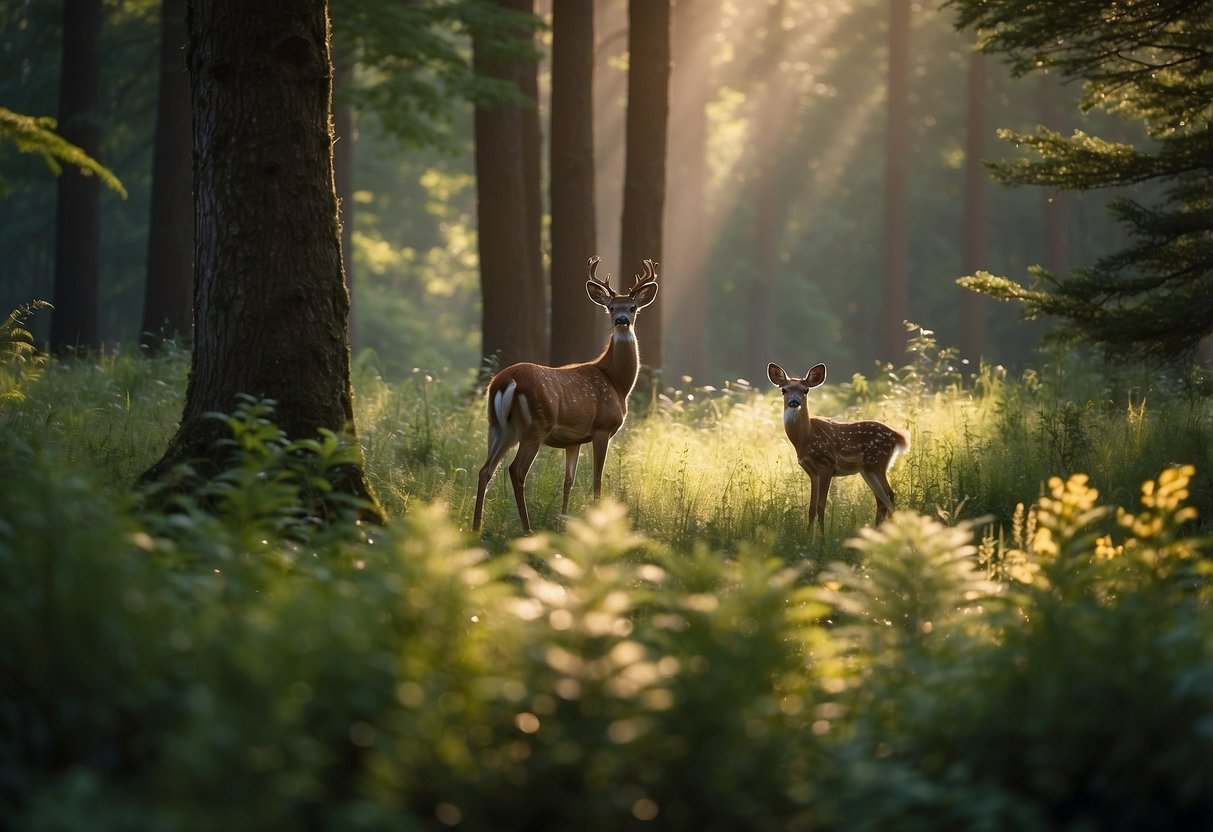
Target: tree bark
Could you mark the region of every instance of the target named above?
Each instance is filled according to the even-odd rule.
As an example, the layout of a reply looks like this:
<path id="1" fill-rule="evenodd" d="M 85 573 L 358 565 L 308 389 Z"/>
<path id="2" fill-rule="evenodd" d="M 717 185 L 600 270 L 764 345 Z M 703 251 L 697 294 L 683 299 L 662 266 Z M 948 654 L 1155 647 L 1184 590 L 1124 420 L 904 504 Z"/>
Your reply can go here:
<path id="1" fill-rule="evenodd" d="M 227 451 L 215 441 L 225 437 L 226 425 L 206 414 L 233 411 L 239 394 L 276 401 L 275 421 L 289 439 L 313 438 L 321 428 L 354 436 L 347 318 L 350 306 L 343 278 L 332 160 L 331 71 L 326 0 L 192 0 L 188 16 L 196 212 L 195 270 L 195 345 L 181 425 L 162 458 L 144 477 L 165 478 L 178 463 L 190 462 L 205 475 L 224 469 Z M 335 490 L 368 500 L 367 516 L 382 517 L 359 463 L 335 472 Z"/>
<path id="2" fill-rule="evenodd" d="M 597 253 L 608 259 L 621 249 L 620 223 L 623 207 L 624 162 L 626 141 L 626 95 L 628 74 L 624 67 L 627 57 L 627 0 L 594 1 L 595 27 L 594 83 L 595 193 Z M 612 262 L 610 271 L 618 272 Z M 655 309 L 645 314 L 655 314 Z"/>
<path id="3" fill-rule="evenodd" d="M 528 214 L 528 204 L 527 168 L 521 107 L 515 102 L 476 106 L 474 117 L 475 163 L 477 182 L 477 214 L 482 296 L 482 359 L 488 367 L 503 367 L 519 361 L 542 361 L 548 347 L 545 324 L 545 288 L 541 280 L 534 286 L 533 249 L 530 240 L 533 226 Z M 521 63 L 517 58 L 493 52 L 490 41 L 473 33 L 473 61 L 476 74 L 509 81 L 520 88 Z M 502 5 L 521 11 L 530 6 L 530 0 L 498 0 Z M 529 30 L 517 36 L 530 38 Z"/>
<path id="4" fill-rule="evenodd" d="M 587 259 L 596 254 L 596 237 L 593 112 L 594 16 L 592 0 L 553 0 L 550 154 L 551 243 L 551 292 L 550 361 L 556 365 L 588 360 L 600 351 L 606 335 L 605 317 L 587 298 L 584 289 Z"/>
<path id="5" fill-rule="evenodd" d="M 163 0 L 161 4 L 161 34 L 157 112 L 154 143 L 146 285 L 140 339 L 145 348 L 156 349 L 164 339 L 189 339 L 192 334 L 194 216 L 193 211 L 191 161 L 191 121 L 189 79 L 185 63 L 185 0 Z"/>
<path id="6" fill-rule="evenodd" d="M 353 74 L 353 62 L 348 55 L 335 52 L 333 105 L 334 115 L 334 177 L 341 231 L 341 249 L 344 280 L 351 304 L 349 326 L 351 342 L 357 342 L 357 307 L 354 303 L 354 269 L 353 232 L 356 214 L 354 199 L 354 171 L 357 131 L 354 107 L 342 92 L 342 88 L 349 84 Z"/>
<path id="7" fill-rule="evenodd" d="M 66 166 L 59 177 L 55 240 L 55 263 L 50 344 L 52 352 L 61 355 L 99 347 L 100 182 L 98 177 L 84 174 L 74 166 Z M 102 0 L 65 0 L 63 8 L 63 46 L 59 104 L 59 128 L 62 136 L 79 147 L 93 159 L 100 159 L 100 129 L 98 122 L 100 99 L 101 39 L 104 12 Z"/>
<path id="8" fill-rule="evenodd" d="M 669 189 L 665 215 L 666 268 L 679 277 L 665 286 L 660 311 L 666 323 L 666 342 L 675 348 L 667 351 L 667 366 L 674 376 L 688 376 L 703 384 L 705 375 L 707 278 L 706 271 L 710 250 L 709 218 L 707 208 L 707 110 L 712 90 L 712 36 L 716 30 L 721 7 L 720 0 L 679 0 L 673 11 L 671 93 L 672 114 L 669 124 Z"/>
<path id="9" fill-rule="evenodd" d="M 630 287 L 632 274 L 642 273 L 644 259 L 661 260 L 665 193 L 666 151 L 669 103 L 670 45 L 670 0 L 629 0 L 629 59 L 624 192 L 621 232 L 621 278 Z M 660 369 L 663 364 L 662 315 L 652 311 L 637 320 L 637 336 L 640 346 L 642 364 L 651 369 Z"/>
<path id="10" fill-rule="evenodd" d="M 782 230 L 786 222 L 786 205 L 781 190 L 781 161 L 786 133 L 784 128 L 788 114 L 796 107 L 794 94 L 777 68 L 787 49 L 785 35 L 781 25 L 786 6 L 785 0 L 774 0 L 767 8 L 767 19 L 761 38 L 764 58 L 768 68 L 767 79 L 757 97 L 757 105 L 751 120 L 748 144 L 753 152 L 753 185 L 751 192 L 754 205 L 753 253 L 754 273 L 746 291 L 748 304 L 747 349 L 746 365 L 757 372 L 772 360 L 774 342 L 771 334 L 775 323 Z"/>
<path id="11" fill-rule="evenodd" d="M 904 356 L 907 333 L 903 323 L 908 316 L 908 292 L 906 268 L 908 225 L 907 210 L 907 173 L 909 145 L 908 102 L 910 16 L 910 0 L 889 0 L 888 81 L 883 255 L 884 265 L 881 341 L 882 360 L 897 362 Z"/>
<path id="12" fill-rule="evenodd" d="M 528 253 L 519 287 L 521 291 L 536 293 L 538 297 L 539 319 L 539 336 L 544 348 L 536 357 L 544 361 L 549 361 L 547 327 L 547 276 L 544 269 L 542 240 L 543 236 L 542 145 L 539 106 L 538 70 L 538 51 L 518 64 L 519 88 L 526 100 L 521 112 L 523 177 L 526 227 L 525 245 Z M 516 10 L 530 15 L 534 15 L 534 0 L 509 0 Z M 535 49 L 534 30 L 527 30 L 525 38 L 528 48 Z"/>

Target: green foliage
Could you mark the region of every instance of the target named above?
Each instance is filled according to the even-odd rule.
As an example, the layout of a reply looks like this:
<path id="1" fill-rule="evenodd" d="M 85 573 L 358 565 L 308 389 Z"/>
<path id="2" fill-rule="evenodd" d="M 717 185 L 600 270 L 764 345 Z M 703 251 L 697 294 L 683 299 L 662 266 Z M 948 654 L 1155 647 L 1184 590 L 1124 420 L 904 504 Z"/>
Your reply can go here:
<path id="1" fill-rule="evenodd" d="M 125 199 L 127 193 L 121 182 L 111 171 L 89 156 L 80 148 L 65 140 L 55 132 L 56 122 L 52 117 L 37 118 L 16 113 L 0 106 L 0 141 L 12 142 L 20 152 L 39 154 L 57 176 L 61 171 L 60 163 L 68 164 L 79 169 L 84 175 L 95 175 L 109 188 Z M 8 192 L 8 184 L 0 177 L 0 198 Z"/>
<path id="2" fill-rule="evenodd" d="M 0 432 L 0 477 L 23 486 L 0 492 L 0 808 L 15 828 L 268 829 L 635 829 L 939 829 L 1204 828 L 1213 792 L 1213 656 L 1209 540 L 1192 535 L 1194 468 L 1169 468 L 1140 488 L 1140 508 L 1106 506 L 1084 476 L 1053 479 L 1005 541 L 907 510 L 851 542 L 851 558 L 831 565 L 784 557 L 768 542 L 671 548 L 635 530 L 622 506 L 606 501 L 559 531 L 511 541 L 495 556 L 473 546 L 442 506 L 416 506 L 381 529 L 338 522 L 330 533 L 301 534 L 305 487 L 318 491 L 338 450 L 321 441 L 287 451 L 263 402 L 246 401 L 226 420 L 242 473 L 218 484 L 213 509 L 152 512 L 95 486 L 88 473 L 5 427 Z M 433 426 L 400 439 L 430 454 L 444 452 Z M 739 417 L 764 398 L 749 393 L 726 411 Z"/>
<path id="3" fill-rule="evenodd" d="M 223 421 L 231 434 L 218 442 L 227 454 L 214 476 L 203 476 L 187 463 L 177 467 L 164 480 L 143 484 L 142 495 L 152 506 L 166 505 L 167 516 L 153 515 L 153 528 L 163 519 L 167 535 L 187 529 L 209 537 L 216 521 L 230 527 L 230 534 L 239 540 L 238 552 L 266 546 L 270 540 L 314 541 L 318 535 L 345 534 L 344 527 L 354 525 L 366 502 L 333 487 L 342 470 L 361 463 L 357 445 L 329 430 L 320 428 L 318 438 L 290 440 L 272 420 L 275 402 L 242 395 L 233 414 L 211 413 L 206 417 Z"/>
<path id="4" fill-rule="evenodd" d="M 1006 53 L 1016 74 L 1054 70 L 1085 81 L 1081 108 L 1103 110 L 1141 124 L 1149 140 L 1133 144 L 1105 140 L 1077 130 L 1069 137 L 1040 126 L 1034 134 L 1005 130 L 999 135 L 1036 156 L 989 164 L 995 179 L 1006 184 L 1032 184 L 1070 190 L 1156 185 L 1157 206 L 1143 204 L 1140 187 L 1110 201 L 1109 212 L 1131 235 L 1129 244 L 1068 276 L 1054 275 L 1036 266 L 1031 287 L 983 272 L 960 279 L 961 286 L 1001 299 L 1021 302 L 1027 317 L 1054 316 L 1066 321 L 1058 337 L 1095 343 L 1107 353 L 1170 360 L 1190 354 L 1213 329 L 1213 219 L 1213 156 L 1209 154 L 1210 116 L 1207 93 L 1213 80 L 1213 25 L 1204 3 L 1176 0 L 1155 4 L 983 2 L 951 0 L 961 26 L 979 29 L 985 51 Z"/>
<path id="5" fill-rule="evenodd" d="M 361 108 L 374 113 L 390 133 L 403 145 L 438 148 L 448 152 L 463 151 L 464 144 L 450 129 L 469 104 L 519 100 L 517 86 L 473 73 L 470 44 L 473 33 L 488 47 L 508 59 L 534 59 L 537 53 L 519 46 L 517 31 L 529 31 L 539 25 L 539 19 L 484 0 L 445 0 L 417 3 L 385 3 L 380 0 L 336 0 L 329 6 L 335 38 L 335 60 L 360 66 L 355 83 L 341 91 Z"/>
<path id="6" fill-rule="evenodd" d="M 45 363 L 45 357 L 37 353 L 30 333 L 25 327 L 26 322 L 36 311 L 50 309 L 51 305 L 45 301 L 35 301 L 12 311 L 0 325 L 0 408 L 10 403 L 23 401 L 25 397 L 22 387 L 37 380 Z"/>

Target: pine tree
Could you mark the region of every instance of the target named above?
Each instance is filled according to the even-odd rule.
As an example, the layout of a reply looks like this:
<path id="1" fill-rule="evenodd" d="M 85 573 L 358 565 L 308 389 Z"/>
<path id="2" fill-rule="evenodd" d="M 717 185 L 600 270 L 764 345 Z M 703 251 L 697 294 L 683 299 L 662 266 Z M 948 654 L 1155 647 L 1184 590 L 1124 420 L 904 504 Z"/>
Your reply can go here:
<path id="1" fill-rule="evenodd" d="M 958 28 L 975 28 L 986 53 L 1005 53 L 1016 76 L 1044 70 L 1084 80 L 1083 111 L 1101 110 L 1140 122 L 1149 140 L 1138 147 L 1077 132 L 1068 137 L 1040 126 L 1032 135 L 1000 130 L 1000 138 L 1029 149 L 1036 156 L 987 164 L 997 182 L 1013 185 L 1031 184 L 1076 191 L 1150 184 L 1145 190 L 1160 194 L 1152 205 L 1126 195 L 1110 200 L 1109 211 L 1128 231 L 1128 245 L 1065 277 L 1036 266 L 1029 270 L 1035 280 L 1030 286 L 982 272 L 960 279 L 965 287 L 1001 299 L 1022 301 L 1025 317 L 1053 316 L 1063 320 L 1055 337 L 1092 342 L 1110 356 L 1133 356 L 1161 362 L 1184 358 L 1213 330 L 1213 21 L 1208 0 L 1163 0 L 1149 3 L 1132 0 L 1062 0 L 1046 4 L 1025 0 L 948 0 L 958 15 Z"/>

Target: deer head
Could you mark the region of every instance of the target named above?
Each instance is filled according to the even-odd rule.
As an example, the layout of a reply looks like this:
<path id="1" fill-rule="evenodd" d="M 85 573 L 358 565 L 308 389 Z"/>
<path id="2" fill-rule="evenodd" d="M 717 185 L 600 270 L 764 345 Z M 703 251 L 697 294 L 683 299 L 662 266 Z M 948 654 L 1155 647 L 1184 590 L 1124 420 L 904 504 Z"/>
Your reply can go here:
<path id="1" fill-rule="evenodd" d="M 586 283 L 587 294 L 593 302 L 603 307 L 611 317 L 612 323 L 618 330 L 627 331 L 635 324 L 636 316 L 639 310 L 649 305 L 655 300 L 658 290 L 656 269 L 657 264 L 650 260 L 644 260 L 644 273 L 635 276 L 633 285 L 627 294 L 616 294 L 610 286 L 610 275 L 601 280 L 596 277 L 596 269 L 600 261 L 600 257 L 593 257 L 587 262 L 589 278 Z"/>

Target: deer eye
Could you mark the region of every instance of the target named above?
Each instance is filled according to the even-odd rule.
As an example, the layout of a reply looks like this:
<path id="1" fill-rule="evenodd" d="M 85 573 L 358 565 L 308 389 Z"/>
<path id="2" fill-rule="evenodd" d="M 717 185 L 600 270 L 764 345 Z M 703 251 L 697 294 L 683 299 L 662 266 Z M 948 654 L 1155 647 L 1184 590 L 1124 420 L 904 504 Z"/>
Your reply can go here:
<path id="1" fill-rule="evenodd" d="M 633 314 L 637 312 L 637 306 L 633 305 L 629 307 L 629 311 Z"/>

